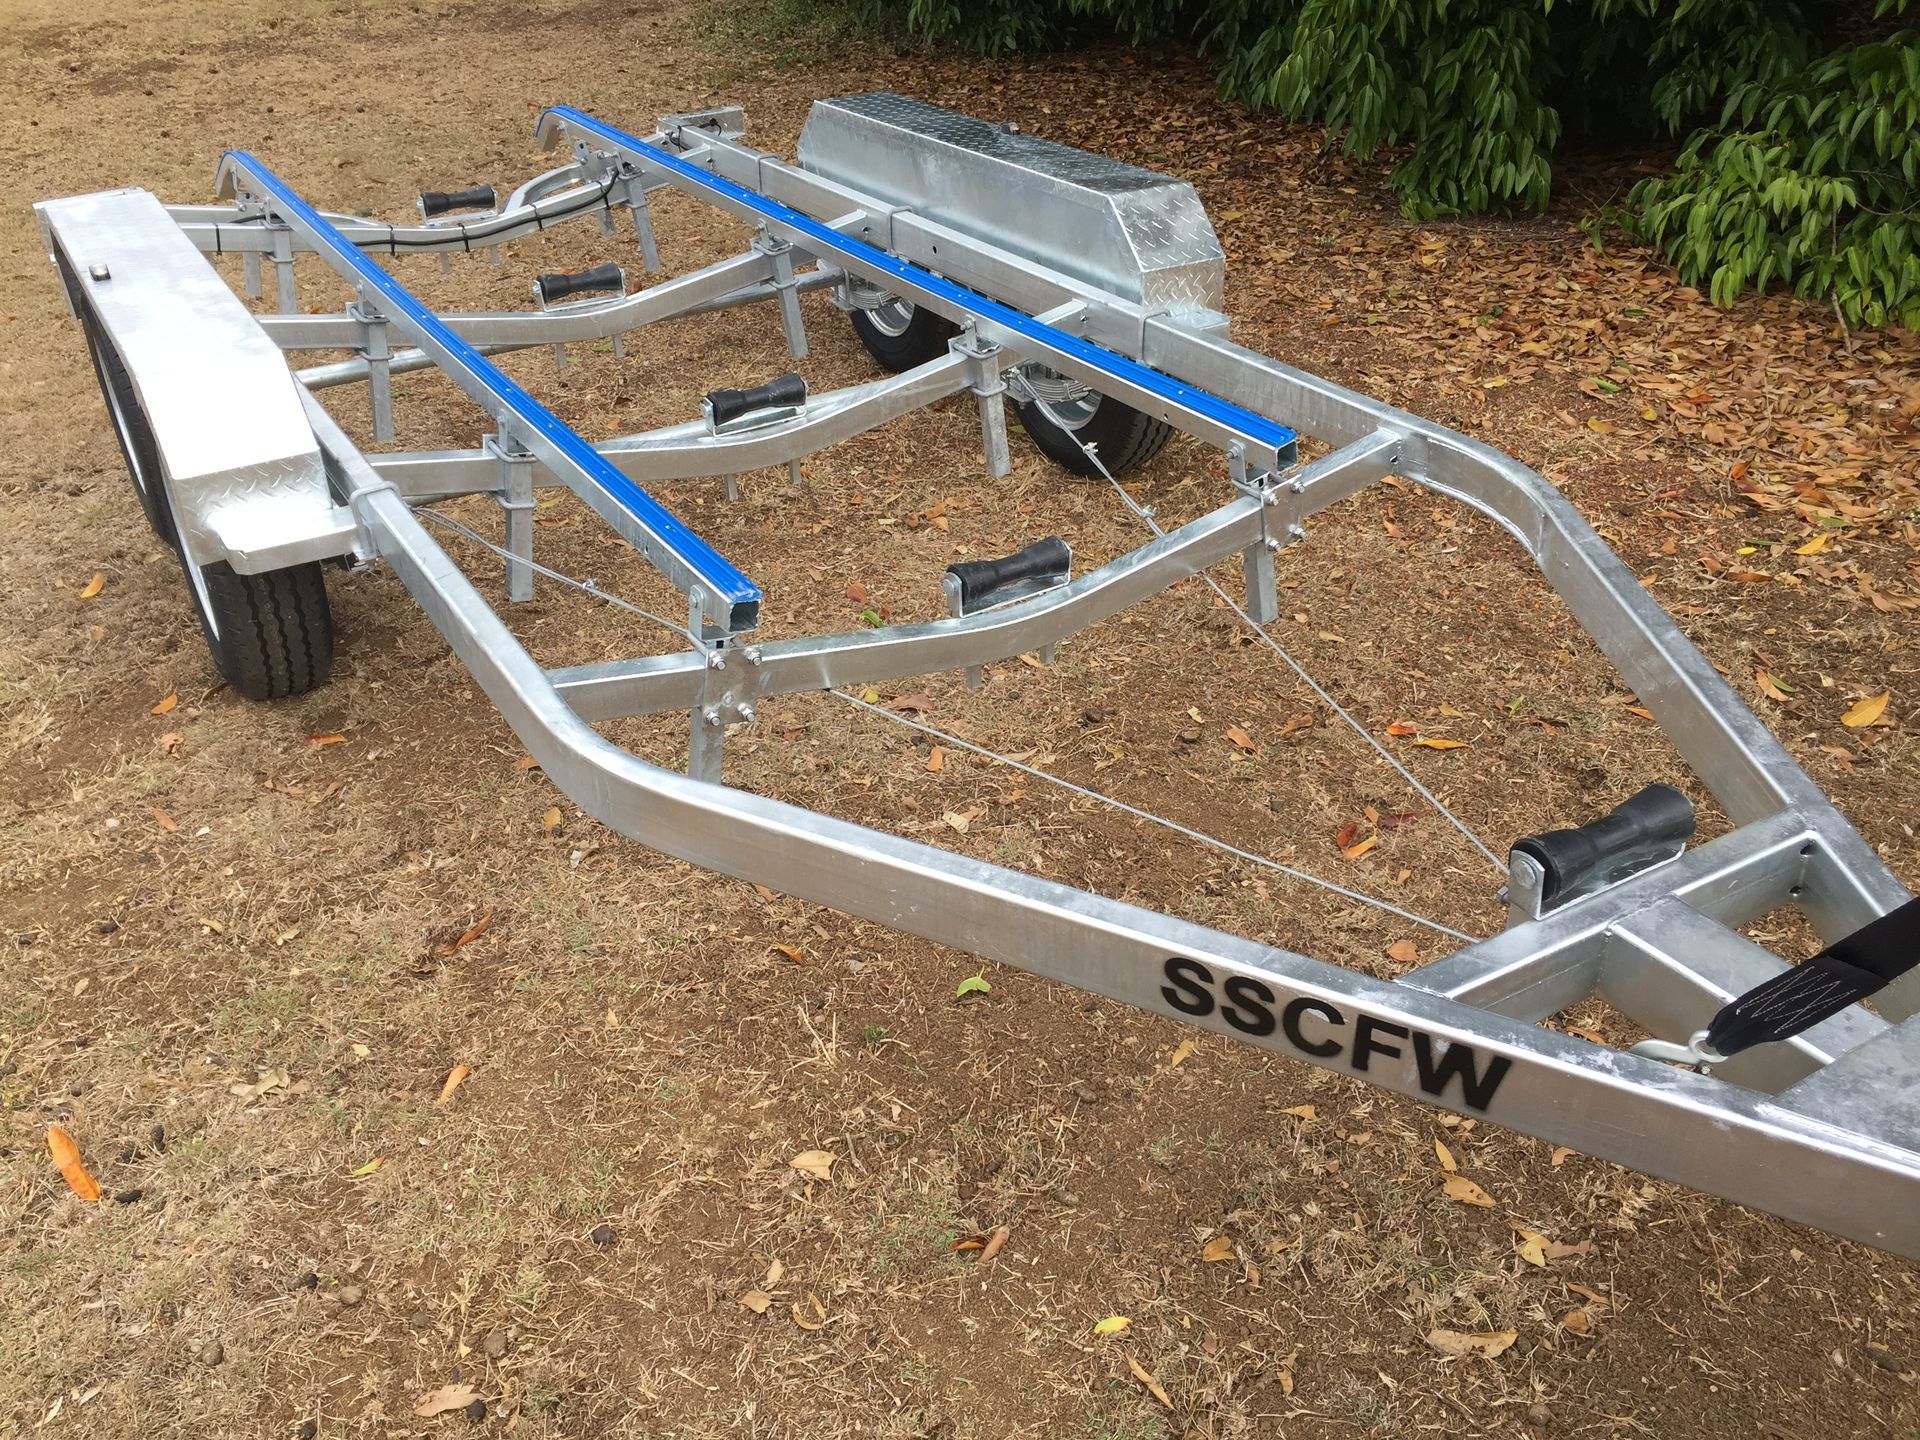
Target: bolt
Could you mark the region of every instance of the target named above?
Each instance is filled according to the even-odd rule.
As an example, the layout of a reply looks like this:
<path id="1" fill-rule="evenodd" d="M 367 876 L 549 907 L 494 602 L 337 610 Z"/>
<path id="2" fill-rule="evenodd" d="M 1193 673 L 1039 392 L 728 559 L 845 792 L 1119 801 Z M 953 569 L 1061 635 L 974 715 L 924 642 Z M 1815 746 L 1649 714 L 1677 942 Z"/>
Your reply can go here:
<path id="1" fill-rule="evenodd" d="M 724 652 L 720 650 L 709 651 L 708 666 L 711 670 L 720 671 L 725 669 L 726 661 Z"/>
<path id="2" fill-rule="evenodd" d="M 759 647 L 747 647 L 742 652 L 749 666 L 758 667 L 763 663 L 763 656 Z"/>
<path id="3" fill-rule="evenodd" d="M 1290 490 L 1295 494 L 1304 494 L 1307 488 L 1307 482 L 1303 479 L 1295 479 L 1290 484 Z"/>
<path id="4" fill-rule="evenodd" d="M 720 725 L 720 712 L 717 706 L 710 705 L 703 708 L 701 712 L 701 718 L 704 724 L 710 727 Z"/>
<path id="5" fill-rule="evenodd" d="M 1276 553 L 1282 549 L 1282 542 L 1276 537 L 1269 536 L 1264 541 L 1264 548 L 1269 552 Z"/>
<path id="6" fill-rule="evenodd" d="M 1296 541 L 1304 540 L 1305 535 L 1304 526 L 1298 524 L 1288 525 L 1287 535 L 1289 540 Z"/>
<path id="7" fill-rule="evenodd" d="M 738 707 L 738 713 L 742 722 L 752 722 L 755 718 L 755 708 L 751 702 L 742 702 Z"/>

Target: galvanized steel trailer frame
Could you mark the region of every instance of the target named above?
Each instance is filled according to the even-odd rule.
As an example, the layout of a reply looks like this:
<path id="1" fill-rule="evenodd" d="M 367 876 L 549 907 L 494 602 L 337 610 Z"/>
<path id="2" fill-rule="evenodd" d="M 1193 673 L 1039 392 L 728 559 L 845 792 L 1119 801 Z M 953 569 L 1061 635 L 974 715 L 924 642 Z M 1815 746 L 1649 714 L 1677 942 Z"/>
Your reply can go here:
<path id="1" fill-rule="evenodd" d="M 1565 498 L 1539 474 L 1487 445 L 1231 343 L 1218 305 L 1219 249 L 1189 187 L 890 96 L 817 105 L 797 166 L 748 146 L 737 108 L 664 117 L 644 139 L 565 106 L 541 117 L 540 139 L 573 155 L 489 213 L 395 225 L 317 212 L 251 154 L 230 152 L 219 166 L 224 205 L 165 207 L 141 190 L 77 197 L 37 207 L 76 311 L 117 352 L 155 434 L 160 483 L 190 578 L 219 563 L 246 575 L 325 558 L 387 562 L 559 788 L 607 826 L 678 857 L 1382 1086 L 1913 1257 L 1920 1245 L 1920 970 L 1802 1033 L 1710 1067 L 1679 1066 L 1556 1031 L 1540 1022 L 1597 993 L 1691 1060 L 1688 1042 L 1729 999 L 1788 967 L 1735 927 L 1792 904 L 1829 943 L 1906 904 L 1908 892 Z M 1250 616 L 1274 618 L 1273 561 L 1316 513 L 1393 474 L 1490 516 L 1522 545 L 1734 822 L 1719 838 L 1550 900 L 1523 855 L 1511 858 L 1508 928 L 1389 982 L 720 784 L 723 732 L 770 696 L 985 665 L 1050 645 L 1231 556 L 1243 557 Z M 951 394 L 977 397 L 988 471 L 1007 470 L 1006 383 L 1039 372 L 1119 400 L 1224 450 L 1236 493 L 1220 507 L 1095 570 L 944 621 L 757 643 L 760 589 L 648 493 L 647 483 L 782 465 Z M 770 301 L 796 357 L 806 354 L 799 293 L 829 286 L 843 309 L 906 301 L 960 327 L 946 355 L 739 427 L 695 422 L 589 446 L 485 358 L 503 350 L 612 338 L 665 318 Z M 686 595 L 690 647 L 676 653 L 549 671 L 531 657 L 414 514 L 423 500 L 486 493 L 503 504 L 509 598 L 531 595 L 533 487 L 565 484 Z M 659 268 L 648 197 L 667 187 L 705 200 L 756 228 L 743 254 L 617 298 L 517 314 L 434 314 L 369 256 L 485 250 L 573 218 L 631 214 L 647 269 Z M 492 415 L 498 429 L 476 450 L 364 455 L 310 393 L 343 382 L 367 383 L 376 436 L 392 437 L 392 376 L 432 365 Z M 647 763 L 600 736 L 595 721 L 672 710 L 690 715 L 689 775 Z M 339 314 L 299 314 L 294 264 L 313 255 L 356 292 Z M 253 317 L 201 256 L 240 252 L 250 292 L 273 264 L 280 315 Z M 1090 242 L 1048 253 L 1016 206 Z M 357 357 L 287 375 L 283 353 L 343 348 Z M 1334 448 L 1301 465 L 1295 432 Z"/>

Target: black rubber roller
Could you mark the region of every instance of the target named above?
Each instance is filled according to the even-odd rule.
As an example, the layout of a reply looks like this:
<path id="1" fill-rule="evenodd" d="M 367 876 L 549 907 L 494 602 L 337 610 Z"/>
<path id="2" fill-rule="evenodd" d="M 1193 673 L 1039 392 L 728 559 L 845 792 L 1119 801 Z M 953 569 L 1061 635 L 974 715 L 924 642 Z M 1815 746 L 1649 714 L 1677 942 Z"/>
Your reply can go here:
<path id="1" fill-rule="evenodd" d="M 1691 801 L 1676 788 L 1656 781 L 1604 816 L 1583 826 L 1521 838 L 1512 849 L 1533 859 L 1543 870 L 1542 908 L 1550 908 L 1565 896 L 1579 892 L 1591 882 L 1610 883 L 1676 853 L 1695 832 L 1695 815 Z"/>
<path id="2" fill-rule="evenodd" d="M 989 560 L 958 562 L 949 566 L 947 572 L 958 581 L 963 610 L 970 611 L 988 603 L 995 592 L 1020 582 L 1034 580 L 1064 580 L 1070 572 L 1071 550 L 1065 541 L 1056 536 L 1049 536 L 1005 557 Z"/>
<path id="3" fill-rule="evenodd" d="M 708 413 L 714 425 L 720 425 L 756 411 L 780 407 L 800 407 L 808 398 L 805 380 L 797 373 L 790 372 L 758 386 L 742 389 L 721 389 L 710 392 L 705 396 Z"/>
<path id="4" fill-rule="evenodd" d="M 570 296 L 602 292 L 625 293 L 625 274 L 618 264 L 610 262 L 578 272 L 540 274 L 535 279 L 536 293 L 543 304 L 551 304 Z"/>
<path id="5" fill-rule="evenodd" d="M 419 193 L 419 204 L 423 217 L 431 218 L 452 212 L 481 209 L 492 210 L 498 198 L 492 185 L 480 184 L 464 190 L 450 192 L 428 191 Z"/>

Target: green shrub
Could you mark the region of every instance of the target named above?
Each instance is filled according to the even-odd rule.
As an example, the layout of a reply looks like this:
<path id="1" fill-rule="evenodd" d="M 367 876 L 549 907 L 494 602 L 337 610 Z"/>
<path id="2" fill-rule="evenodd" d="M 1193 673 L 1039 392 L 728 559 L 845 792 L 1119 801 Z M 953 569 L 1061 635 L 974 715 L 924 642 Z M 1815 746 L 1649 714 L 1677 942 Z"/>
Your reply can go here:
<path id="1" fill-rule="evenodd" d="M 1920 35 L 1910 31 L 1832 52 L 1794 76 L 1743 83 L 1728 99 L 1722 124 L 1693 134 L 1671 174 L 1642 181 L 1629 196 L 1629 228 L 1672 258 L 1690 281 L 1705 282 L 1716 303 L 1727 304 L 1749 287 L 1760 291 L 1777 282 L 1806 297 L 1828 297 L 1851 325 L 1920 327 Z"/>
<path id="2" fill-rule="evenodd" d="M 1776 284 L 1832 301 L 1851 324 L 1920 324 L 1920 35 L 1891 26 L 1912 0 L 1881 0 L 1873 12 L 1827 0 L 849 0 L 865 16 L 992 55 L 1075 44 L 1099 36 L 1191 39 L 1217 58 L 1221 91 L 1243 103 L 1323 125 L 1328 143 L 1352 155 L 1397 154 L 1390 180 L 1410 216 L 1540 211 L 1549 203 L 1555 152 L 1569 145 L 1648 145 L 1687 136 L 1673 170 L 1634 187 L 1622 218 L 1630 232 L 1659 248 L 1719 303 Z"/>

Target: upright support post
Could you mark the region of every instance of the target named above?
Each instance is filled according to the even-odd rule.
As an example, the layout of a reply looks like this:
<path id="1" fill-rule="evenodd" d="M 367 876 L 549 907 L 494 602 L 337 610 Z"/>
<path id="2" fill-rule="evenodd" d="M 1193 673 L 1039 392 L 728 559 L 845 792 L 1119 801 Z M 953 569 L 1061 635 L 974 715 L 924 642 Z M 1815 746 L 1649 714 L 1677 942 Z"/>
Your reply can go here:
<path id="1" fill-rule="evenodd" d="M 1269 536 L 1242 551 L 1245 586 L 1246 608 L 1251 619 L 1263 627 L 1278 619 L 1277 587 L 1274 554 L 1281 546 L 1276 538 Z"/>
<path id="2" fill-rule="evenodd" d="M 290 315 L 298 313 L 299 307 L 292 246 L 292 230 L 286 226 L 277 224 L 272 227 L 273 245 L 272 258 L 276 271 L 278 309 L 281 314 Z"/>
<path id="3" fill-rule="evenodd" d="M 500 471 L 499 502 L 505 514 L 505 547 L 509 554 L 505 569 L 506 597 L 513 602 L 531 601 L 534 593 L 534 573 L 529 563 L 533 557 L 535 497 L 533 472 L 534 456 L 503 427 L 501 433 L 485 437 L 484 449 L 498 461 Z"/>
<path id="4" fill-rule="evenodd" d="M 1291 510 L 1283 517 L 1278 505 L 1283 492 L 1272 474 L 1249 474 L 1244 447 L 1236 441 L 1227 451 L 1231 481 L 1240 492 L 1261 502 L 1262 538 L 1242 551 L 1246 606 L 1249 617 L 1263 627 L 1278 619 L 1277 584 L 1273 557 L 1284 544 L 1301 536 L 1300 527 L 1289 523 Z M 1286 524 L 1285 542 L 1274 532 L 1278 524 Z"/>
<path id="5" fill-rule="evenodd" d="M 709 631 L 707 624 L 704 591 L 697 585 L 688 591 L 688 630 L 706 650 L 706 670 L 701 688 L 701 695 L 691 711 L 689 736 L 688 773 L 691 778 L 719 783 L 723 774 L 725 731 L 725 712 L 716 699 L 710 698 L 722 686 L 721 675 L 726 669 L 728 656 L 726 636 Z"/>
<path id="6" fill-rule="evenodd" d="M 973 333 L 970 321 L 966 332 L 952 343 L 955 349 L 972 360 L 973 378 L 971 390 L 978 403 L 983 449 L 989 476 L 996 478 L 1007 476 L 1012 466 L 1005 410 L 1006 387 L 1000 363 L 1001 347 L 981 340 Z"/>
<path id="7" fill-rule="evenodd" d="M 959 618 L 966 613 L 960 583 L 950 575 L 942 582 L 950 618 Z M 966 666 L 963 673 L 968 690 L 979 690 L 984 685 L 984 666 Z"/>
<path id="8" fill-rule="evenodd" d="M 643 181 L 636 177 L 629 177 L 626 187 L 626 199 L 633 218 L 636 240 L 641 252 L 644 270 L 649 273 L 659 272 L 662 267 L 655 232 L 651 222 L 649 204 Z"/>
<path id="9" fill-rule="evenodd" d="M 387 321 L 363 287 L 357 300 L 347 306 L 347 315 L 361 324 L 362 342 L 358 353 L 367 365 L 369 398 L 373 436 L 377 442 L 390 442 L 395 438 L 390 367 L 391 354 Z"/>
<path id="10" fill-rule="evenodd" d="M 795 281 L 792 244 L 772 238 L 763 227 L 753 243 L 753 249 L 771 258 L 773 273 L 771 283 L 777 294 L 783 330 L 791 355 L 797 359 L 807 358 L 808 349 Z"/>
<path id="11" fill-rule="evenodd" d="M 256 299 L 262 295 L 262 269 L 260 252 L 250 250 L 244 252 L 242 257 L 243 279 L 243 289 L 246 297 Z"/>

